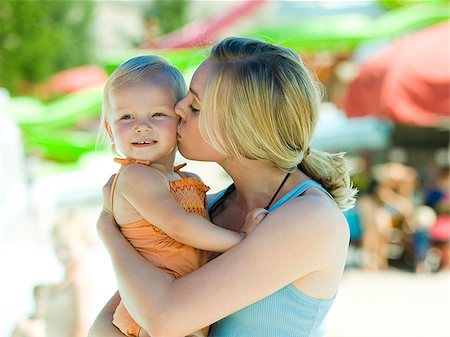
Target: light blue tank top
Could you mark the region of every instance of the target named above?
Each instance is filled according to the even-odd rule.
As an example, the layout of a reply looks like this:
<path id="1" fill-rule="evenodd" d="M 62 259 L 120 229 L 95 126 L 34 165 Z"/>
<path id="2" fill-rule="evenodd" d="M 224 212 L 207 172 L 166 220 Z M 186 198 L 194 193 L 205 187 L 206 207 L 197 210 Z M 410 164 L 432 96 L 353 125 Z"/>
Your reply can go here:
<path id="1" fill-rule="evenodd" d="M 301 292 L 291 284 L 289 284 L 269 296 L 234 313 L 215 323 L 211 327 L 208 337 L 320 337 L 325 336 L 327 315 L 335 298 L 326 300 L 311 297 Z M 331 196 L 320 184 L 312 180 L 305 180 L 285 195 L 269 208 L 269 212 L 279 207 L 288 201 L 299 196 L 312 187 L 318 188 Z M 208 210 L 221 199 L 228 189 L 226 189 L 213 200 L 208 207 Z"/>

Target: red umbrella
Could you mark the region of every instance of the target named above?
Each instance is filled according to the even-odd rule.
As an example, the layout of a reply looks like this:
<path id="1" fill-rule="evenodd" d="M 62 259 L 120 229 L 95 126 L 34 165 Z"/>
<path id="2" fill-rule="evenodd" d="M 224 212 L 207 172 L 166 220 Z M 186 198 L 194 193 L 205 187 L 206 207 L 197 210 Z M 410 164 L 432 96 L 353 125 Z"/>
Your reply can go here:
<path id="1" fill-rule="evenodd" d="M 374 58 L 363 65 L 357 78 L 349 85 L 344 108 L 349 117 L 373 115 L 389 119 L 398 124 L 422 126 L 437 126 L 450 122 L 450 23 L 446 22 L 412 33 L 397 40 L 379 53 Z"/>

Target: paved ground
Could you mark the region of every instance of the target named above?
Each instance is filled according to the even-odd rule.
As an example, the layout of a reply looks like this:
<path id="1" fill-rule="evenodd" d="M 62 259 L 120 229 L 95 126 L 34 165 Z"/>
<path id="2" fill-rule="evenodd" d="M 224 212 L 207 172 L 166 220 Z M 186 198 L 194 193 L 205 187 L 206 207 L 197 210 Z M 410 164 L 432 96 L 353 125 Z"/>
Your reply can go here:
<path id="1" fill-rule="evenodd" d="M 450 337 L 450 273 L 426 274 L 416 274 L 397 271 L 377 272 L 363 272 L 359 270 L 346 270 L 342 284 L 333 309 L 329 332 L 327 337 Z"/>
<path id="2" fill-rule="evenodd" d="M 365 272 L 355 269 L 347 269 L 345 273 L 332 313 L 329 332 L 326 337 L 450 337 L 450 273 L 426 274 L 414 274 L 395 270 L 384 272 Z M 34 248 L 28 245 L 18 246 L 0 246 L 2 271 L 7 271 L 0 280 L 0 287 L 2 294 L 2 308 L 0 308 L 0 337 L 8 337 L 15 321 L 32 310 L 31 289 L 33 284 L 58 280 L 62 276 L 60 267 L 54 258 L 52 249 L 45 248 Z M 96 305 L 91 316 L 94 317 L 115 289 L 115 283 L 108 257 L 103 248 L 99 247 L 92 252 L 91 258 L 93 273 L 98 281 L 96 293 Z"/>

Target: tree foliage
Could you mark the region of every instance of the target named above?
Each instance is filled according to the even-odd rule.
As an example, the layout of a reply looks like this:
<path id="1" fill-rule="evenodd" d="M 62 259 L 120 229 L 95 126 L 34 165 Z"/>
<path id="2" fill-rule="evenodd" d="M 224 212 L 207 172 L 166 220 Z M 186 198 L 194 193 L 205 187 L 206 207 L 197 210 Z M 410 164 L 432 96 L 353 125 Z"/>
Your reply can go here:
<path id="1" fill-rule="evenodd" d="M 153 0 L 145 13 L 145 20 L 150 18 L 159 20 L 159 28 L 161 34 L 165 34 L 175 30 L 185 25 L 188 20 L 187 16 L 187 12 L 189 5 L 189 0 Z"/>
<path id="2" fill-rule="evenodd" d="M 13 94 L 26 93 L 28 88 L 31 84 L 43 81 L 56 72 L 89 62 L 91 49 L 91 40 L 89 36 L 89 28 L 92 14 L 93 4 L 91 0 L 68 0 L 60 1 L 38 0 L 29 1 L 13 0 L 0 0 L 0 86 L 5 87 Z"/>

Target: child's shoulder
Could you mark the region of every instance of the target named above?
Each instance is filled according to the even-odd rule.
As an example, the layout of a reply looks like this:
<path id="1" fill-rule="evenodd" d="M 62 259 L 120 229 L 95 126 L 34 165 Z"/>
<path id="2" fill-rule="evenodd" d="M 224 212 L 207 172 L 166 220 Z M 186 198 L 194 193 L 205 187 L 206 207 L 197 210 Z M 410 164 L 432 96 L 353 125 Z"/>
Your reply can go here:
<path id="1" fill-rule="evenodd" d="M 156 168 L 149 165 L 145 165 L 133 163 L 126 166 L 122 167 L 120 175 L 120 179 L 124 182 L 130 183 L 134 182 L 138 183 L 142 183 L 146 181 L 146 180 L 150 180 L 155 181 L 155 179 L 164 181 L 164 176 L 162 172 L 161 172 Z"/>
<path id="2" fill-rule="evenodd" d="M 130 164 L 130 165 L 123 167 L 119 176 L 116 187 L 117 192 L 127 197 L 141 197 L 146 198 L 155 193 L 159 193 L 163 191 L 168 191 L 168 183 L 163 173 L 158 170 L 157 168 L 140 164 Z"/>

